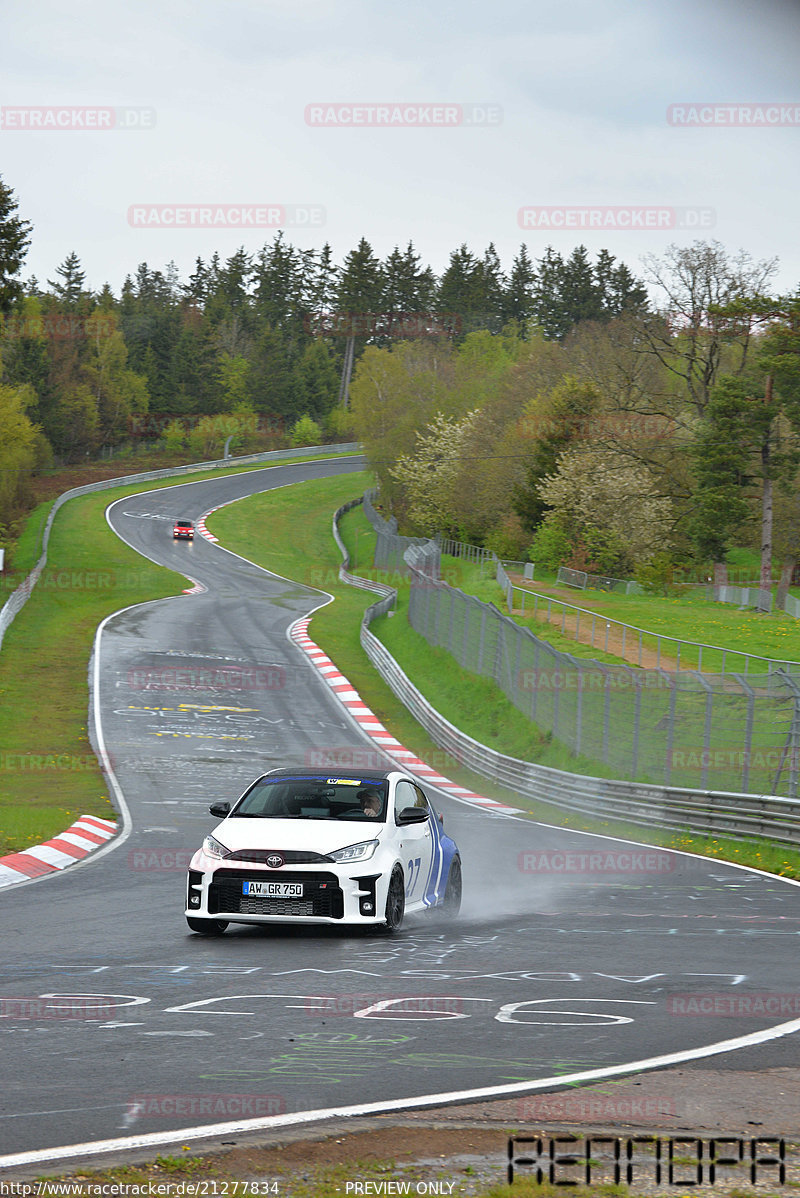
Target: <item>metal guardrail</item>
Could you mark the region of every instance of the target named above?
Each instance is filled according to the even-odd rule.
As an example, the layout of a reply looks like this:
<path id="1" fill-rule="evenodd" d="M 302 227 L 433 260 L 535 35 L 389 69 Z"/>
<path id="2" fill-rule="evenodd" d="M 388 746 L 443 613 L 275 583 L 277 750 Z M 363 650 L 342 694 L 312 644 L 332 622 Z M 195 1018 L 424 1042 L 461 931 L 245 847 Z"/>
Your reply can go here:
<path id="1" fill-rule="evenodd" d="M 340 443 L 335 445 L 271 451 L 234 458 L 220 459 L 107 479 L 69 490 L 58 496 L 49 512 L 42 538 L 42 552 L 34 568 L 12 594 L 0 610 L 0 648 L 7 630 L 32 593 L 46 563 L 49 537 L 56 514 L 64 504 L 73 498 L 103 490 L 148 481 L 211 470 L 317 455 L 321 452 L 348 453 L 358 450 L 360 443 Z"/>
<path id="2" fill-rule="evenodd" d="M 615 818 L 646 826 L 730 836 L 741 839 L 760 838 L 789 846 L 800 846 L 800 800 L 772 795 L 678 788 L 574 774 L 502 754 L 467 735 L 446 719 L 431 705 L 368 626 L 396 600 L 395 589 L 354 577 L 347 572 L 348 559 L 337 529 L 339 515 L 360 502 L 356 499 L 334 514 L 334 535 L 346 559 L 339 572 L 342 580 L 372 591 L 394 591 L 366 610 L 359 635 L 367 656 L 387 684 L 437 745 L 473 771 L 529 798 L 599 818 Z"/>

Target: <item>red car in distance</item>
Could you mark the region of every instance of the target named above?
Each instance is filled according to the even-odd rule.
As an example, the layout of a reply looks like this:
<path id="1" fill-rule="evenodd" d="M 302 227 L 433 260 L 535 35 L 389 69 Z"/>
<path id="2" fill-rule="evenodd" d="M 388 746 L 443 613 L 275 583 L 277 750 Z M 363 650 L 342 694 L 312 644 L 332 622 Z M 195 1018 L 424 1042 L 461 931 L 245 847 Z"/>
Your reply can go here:
<path id="1" fill-rule="evenodd" d="M 192 521 L 179 519 L 175 521 L 173 529 L 173 539 L 183 539 L 194 540 L 194 525 Z"/>

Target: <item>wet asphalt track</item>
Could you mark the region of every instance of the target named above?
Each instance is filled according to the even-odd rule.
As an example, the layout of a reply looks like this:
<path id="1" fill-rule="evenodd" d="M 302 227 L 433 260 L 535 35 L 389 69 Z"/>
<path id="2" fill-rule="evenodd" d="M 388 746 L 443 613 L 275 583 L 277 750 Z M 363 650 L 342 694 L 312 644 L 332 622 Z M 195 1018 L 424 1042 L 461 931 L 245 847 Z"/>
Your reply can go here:
<path id="1" fill-rule="evenodd" d="M 252 778 L 270 766 L 313 762 L 312 753 L 363 749 L 365 741 L 285 632 L 292 622 L 320 603 L 319 593 L 243 562 L 201 538 L 191 544 L 171 541 L 171 522 L 176 515 L 194 518 L 241 495 L 360 468 L 358 459 L 338 459 L 253 472 L 132 496 L 111 507 L 110 524 L 134 549 L 201 582 L 208 591 L 145 604 L 109 619 L 101 635 L 99 662 L 101 729 L 131 817 L 129 836 L 110 852 L 64 873 L 0 892 L 1 999 L 40 999 L 36 1007 L 5 1003 L 0 1021 L 0 1155 L 247 1118 L 507 1085 L 644 1060 L 752 1034 L 798 1017 L 799 888 L 724 865 L 684 857 L 619 859 L 625 872 L 527 873 L 521 853 L 554 850 L 630 852 L 630 846 L 476 810 L 437 793 L 432 796 L 463 852 L 466 892 L 462 917 L 451 925 L 413 918 L 395 938 L 336 928 L 233 928 L 219 941 L 188 934 L 183 915 L 185 861 L 213 824 L 208 802 L 236 797 Z M 713 1058 L 717 1067 L 753 1068 L 800 1063 L 796 1034 Z M 715 995 L 716 1014 L 689 1014 L 702 995 Z M 43 1006 L 52 995 L 70 997 L 66 1017 Z"/>

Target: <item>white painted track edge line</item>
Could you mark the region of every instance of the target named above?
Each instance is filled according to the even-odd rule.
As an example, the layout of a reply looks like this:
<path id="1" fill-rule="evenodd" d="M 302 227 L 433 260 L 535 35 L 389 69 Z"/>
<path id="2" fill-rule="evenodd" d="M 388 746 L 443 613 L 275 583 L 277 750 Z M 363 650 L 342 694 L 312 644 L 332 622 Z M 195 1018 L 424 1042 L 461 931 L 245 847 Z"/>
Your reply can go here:
<path id="1" fill-rule="evenodd" d="M 293 1127 L 340 1118 L 350 1118 L 390 1113 L 521 1095 L 545 1089 L 558 1090 L 563 1088 L 667 1067 L 760 1044 L 800 1031 L 800 1018 L 761 1031 L 717 1042 L 708 1046 L 680 1051 L 624 1064 L 506 1085 L 434 1094 L 334 1108 L 185 1128 L 101 1141 L 81 1143 L 0 1156 L 0 1169 L 24 1166 L 47 1161 L 61 1161 L 141 1148 L 153 1148 L 183 1141 L 207 1139 L 223 1135 Z"/>
<path id="2" fill-rule="evenodd" d="M 189 592 L 183 591 L 178 595 L 167 596 L 139 604 L 131 605 L 112 613 L 103 620 L 96 631 L 90 663 L 91 694 L 90 699 L 90 713 L 98 743 L 101 748 L 101 766 L 109 781 L 117 802 L 122 820 L 122 827 L 112 837 L 107 844 L 97 846 L 88 851 L 85 857 L 71 859 L 60 866 L 54 866 L 49 872 L 31 877 L 6 865 L 0 873 L 0 892 L 11 889 L 16 890 L 26 885 L 45 881 L 49 878 L 60 876 L 66 870 L 90 864 L 122 844 L 130 835 L 132 828 L 130 812 L 113 769 L 105 746 L 98 706 L 94 701 L 99 689 L 99 670 L 98 666 L 101 635 L 106 623 L 125 612 L 154 603 L 163 602 L 182 597 Z M 108 503 L 104 511 L 105 520 L 113 534 L 136 553 L 160 567 L 169 570 L 133 545 L 112 526 L 109 517 L 109 512 L 116 504 L 133 498 L 170 489 L 169 485 L 132 492 Z M 302 459 L 295 463 L 277 463 L 273 465 L 238 471 L 234 473 L 222 472 L 218 477 L 231 478 L 258 473 L 260 469 L 267 470 L 284 468 L 288 465 L 304 464 Z M 194 593 L 205 593 L 207 589 L 202 583 L 181 571 L 173 570 L 174 573 L 180 574 L 200 590 Z M 173 486 L 194 485 L 216 481 L 213 477 L 177 482 Z M 357 453 L 350 455 L 334 455 L 330 457 L 310 459 L 314 461 L 333 461 L 352 456 L 364 456 Z M 8 874 L 17 874 L 19 879 L 9 877 Z M 121 481 L 119 486 L 124 487 L 125 483 Z M 168 483 L 168 478 L 162 481 Z"/>

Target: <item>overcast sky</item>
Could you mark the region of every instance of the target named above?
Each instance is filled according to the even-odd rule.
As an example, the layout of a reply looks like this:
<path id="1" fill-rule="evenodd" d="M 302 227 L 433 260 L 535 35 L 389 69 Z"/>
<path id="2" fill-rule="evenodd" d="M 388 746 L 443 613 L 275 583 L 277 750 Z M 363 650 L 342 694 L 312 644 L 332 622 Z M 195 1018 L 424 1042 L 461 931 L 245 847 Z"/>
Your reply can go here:
<path id="1" fill-rule="evenodd" d="M 536 259 L 549 243 L 566 253 L 582 241 L 593 255 L 604 246 L 638 273 L 641 256 L 701 237 L 781 261 L 775 286 L 784 292 L 800 284 L 800 4 L 795 0 L 533 0 L 445 3 L 428 0 L 152 0 L 85 0 L 69 7 L 52 0 L 5 0 L 0 13 L 3 125 L 0 129 L 0 171 L 35 230 L 24 273 L 46 280 L 69 252 L 76 251 L 94 288 L 108 280 L 115 292 L 141 261 L 160 268 L 173 258 L 184 278 L 198 256 L 229 255 L 242 244 L 252 252 L 274 236 L 274 227 L 191 227 L 198 209 L 229 205 L 250 219 L 315 222 L 286 225 L 286 238 L 304 248 L 331 242 L 337 262 L 364 236 L 381 256 L 410 239 L 437 272 L 462 241 L 479 253 L 493 240 L 506 268 L 523 240 Z M 319 123 L 308 107 L 366 105 L 396 103 L 409 123 L 422 104 L 442 106 L 447 124 L 342 127 Z M 746 105 L 780 103 L 787 109 L 764 126 L 709 124 L 689 127 L 670 107 L 699 103 Z M 149 128 L 29 130 L 31 120 L 107 120 L 108 108 L 125 109 Z M 635 228 L 575 227 L 588 220 L 634 223 Z M 18 110 L 49 107 L 61 115 L 35 117 Z M 183 227 L 153 227 L 153 220 L 187 221 Z M 473 104 L 483 124 L 464 124 Z M 520 226 L 520 209 L 531 209 L 528 228 Z"/>

